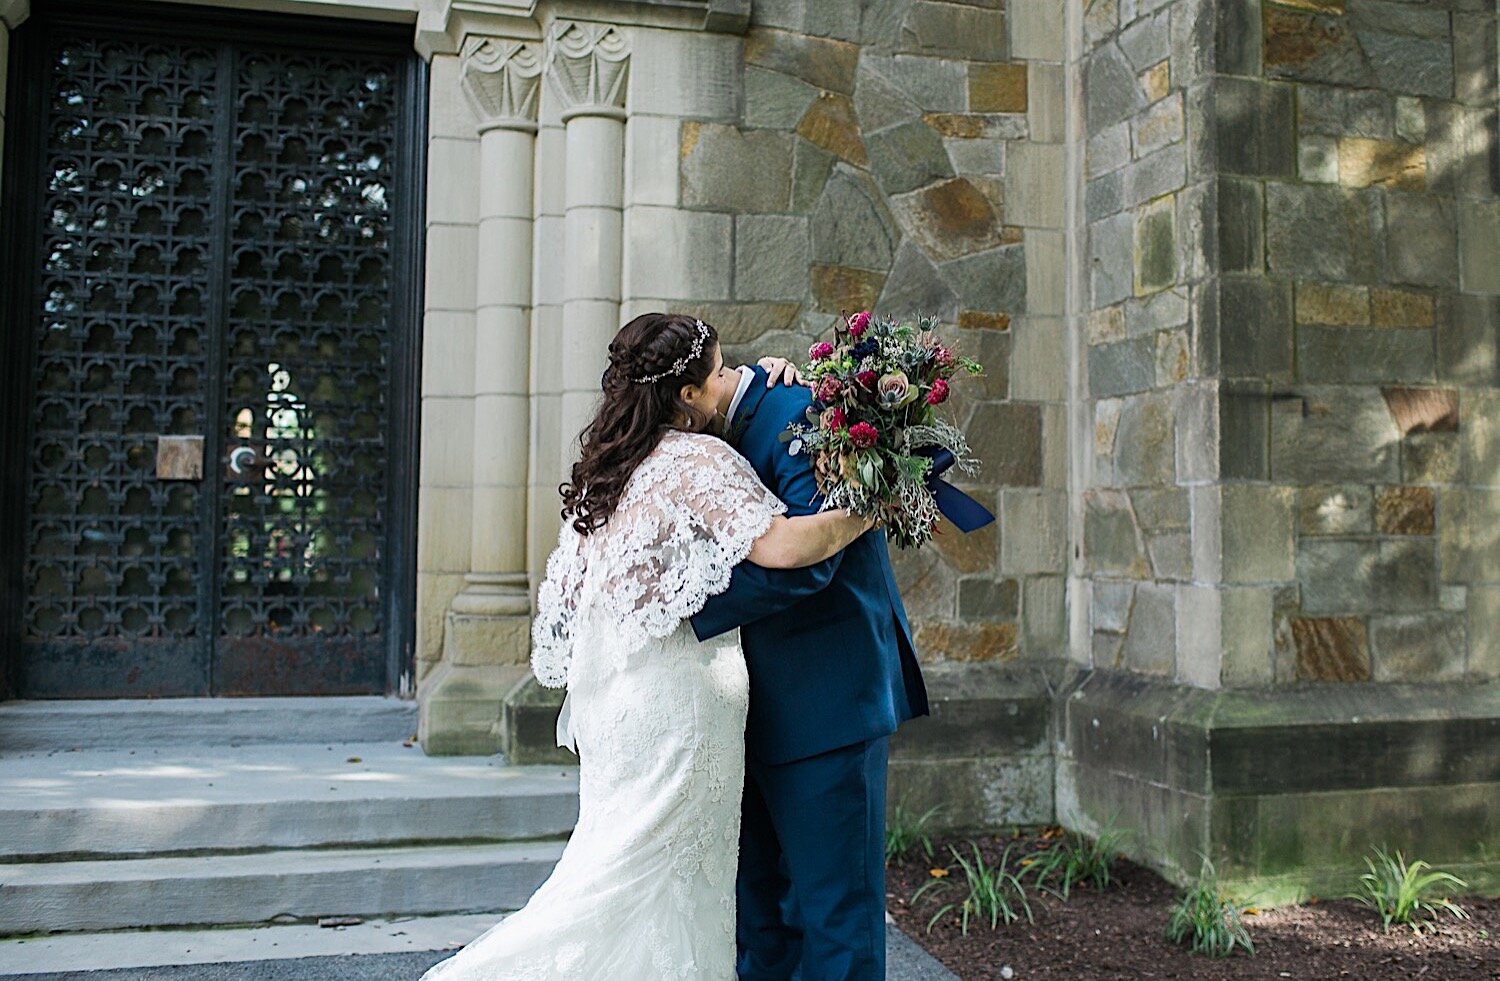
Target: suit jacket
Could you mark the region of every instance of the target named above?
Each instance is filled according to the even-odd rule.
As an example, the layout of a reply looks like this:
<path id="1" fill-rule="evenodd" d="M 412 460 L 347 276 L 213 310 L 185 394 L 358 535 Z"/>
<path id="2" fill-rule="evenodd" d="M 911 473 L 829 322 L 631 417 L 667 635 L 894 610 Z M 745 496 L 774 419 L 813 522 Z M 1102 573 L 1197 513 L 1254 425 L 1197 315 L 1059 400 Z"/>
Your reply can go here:
<path id="1" fill-rule="evenodd" d="M 773 571 L 746 561 L 734 568 L 728 590 L 712 597 L 691 622 L 700 641 L 739 627 L 751 683 L 746 751 L 758 761 L 773 764 L 789 762 L 894 733 L 900 722 L 928 712 L 927 695 L 889 557 L 884 531 L 875 528 L 823 563 L 800 569 Z M 758 367 L 731 425 L 730 441 L 746 457 L 766 485 L 788 506 L 788 516 L 815 514 L 822 503 L 808 453 L 793 454 L 780 437 L 791 421 L 803 419 L 812 394 L 803 386 L 765 388 L 766 372 Z"/>

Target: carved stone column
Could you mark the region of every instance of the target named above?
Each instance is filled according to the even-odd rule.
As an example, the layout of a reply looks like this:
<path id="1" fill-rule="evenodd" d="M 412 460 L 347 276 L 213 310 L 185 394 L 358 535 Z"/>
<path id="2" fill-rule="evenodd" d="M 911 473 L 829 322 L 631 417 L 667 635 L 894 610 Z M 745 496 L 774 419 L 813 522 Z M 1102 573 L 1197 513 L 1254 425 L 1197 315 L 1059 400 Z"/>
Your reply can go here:
<path id="1" fill-rule="evenodd" d="M 607 344 L 619 326 L 621 285 L 623 160 L 626 85 L 630 54 L 624 35 L 612 26 L 593 23 L 560 21 L 553 24 L 547 39 L 547 74 L 563 106 L 566 142 L 561 430 L 563 467 L 569 467 L 576 458 L 576 437 L 590 419 L 599 394 L 599 378 L 607 362 Z"/>
<path id="2" fill-rule="evenodd" d="M 460 53 L 462 88 L 480 120 L 479 211 L 473 392 L 471 559 L 463 590 L 454 598 L 445 620 L 443 659 L 422 690 L 421 738 L 428 753 L 489 753 L 502 748 L 501 713 L 506 693 L 528 673 L 530 610 L 526 565 L 527 475 L 529 440 L 529 321 L 531 300 L 533 159 L 542 58 L 536 42 L 472 35 L 465 37 Z"/>

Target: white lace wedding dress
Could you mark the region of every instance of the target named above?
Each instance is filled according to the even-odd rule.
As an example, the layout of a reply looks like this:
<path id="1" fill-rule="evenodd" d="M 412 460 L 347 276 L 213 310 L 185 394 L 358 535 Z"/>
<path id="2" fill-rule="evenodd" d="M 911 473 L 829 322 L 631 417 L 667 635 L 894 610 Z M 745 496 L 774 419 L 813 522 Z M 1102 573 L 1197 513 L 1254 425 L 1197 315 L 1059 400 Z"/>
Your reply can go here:
<path id="1" fill-rule="evenodd" d="M 670 430 L 629 479 L 617 510 L 603 529 L 581 537 L 565 522 L 539 594 L 532 663 L 541 684 L 569 688 L 559 732 L 575 739 L 580 759 L 580 819 L 554 871 L 526 905 L 428 973 L 423 981 L 524 981 L 528 979 L 587 979 L 591 981 L 655 981 L 660 978 L 729 981 L 735 977 L 735 874 L 737 865 L 748 683 L 737 630 L 700 644 L 686 620 L 729 583 L 730 571 L 785 508 L 734 450 L 714 436 Z"/>

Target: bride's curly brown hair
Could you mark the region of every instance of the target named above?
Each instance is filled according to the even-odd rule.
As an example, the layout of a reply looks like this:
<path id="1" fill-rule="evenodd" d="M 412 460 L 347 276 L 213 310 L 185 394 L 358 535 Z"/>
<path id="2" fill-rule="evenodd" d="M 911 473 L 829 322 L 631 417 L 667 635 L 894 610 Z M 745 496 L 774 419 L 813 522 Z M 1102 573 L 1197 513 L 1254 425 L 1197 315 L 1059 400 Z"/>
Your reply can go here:
<path id="1" fill-rule="evenodd" d="M 704 385 L 714 364 L 719 337 L 710 325 L 699 356 L 689 361 L 682 372 L 671 374 L 672 364 L 690 354 L 699 334 L 696 318 L 674 314 L 650 313 L 637 317 L 621 328 L 609 345 L 609 365 L 602 378 L 603 397 L 595 416 L 580 435 L 581 457 L 571 470 L 571 480 L 560 485 L 563 520 L 570 519 L 577 533 L 585 536 L 604 526 L 617 507 L 629 477 L 661 439 L 663 427 L 684 414 L 696 431 L 704 429 L 712 417 L 686 404 L 679 395 L 686 384 Z M 653 383 L 631 380 L 669 373 Z"/>

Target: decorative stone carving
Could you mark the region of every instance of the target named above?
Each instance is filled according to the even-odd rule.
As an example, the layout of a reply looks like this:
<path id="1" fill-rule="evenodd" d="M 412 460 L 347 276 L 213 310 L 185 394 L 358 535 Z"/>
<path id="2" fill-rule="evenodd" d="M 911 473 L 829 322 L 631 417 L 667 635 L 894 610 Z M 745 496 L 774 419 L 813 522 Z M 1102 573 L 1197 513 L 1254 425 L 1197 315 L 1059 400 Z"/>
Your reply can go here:
<path id="1" fill-rule="evenodd" d="M 548 37 L 546 57 L 548 73 L 564 105 L 563 120 L 578 115 L 605 115 L 623 119 L 629 56 L 629 49 L 625 37 L 611 25 L 560 21 L 553 25 Z"/>
<path id="2" fill-rule="evenodd" d="M 471 35 L 465 38 L 461 54 L 463 87 L 482 120 L 481 129 L 500 128 L 536 130 L 542 64 L 537 45 L 523 41 Z"/>

